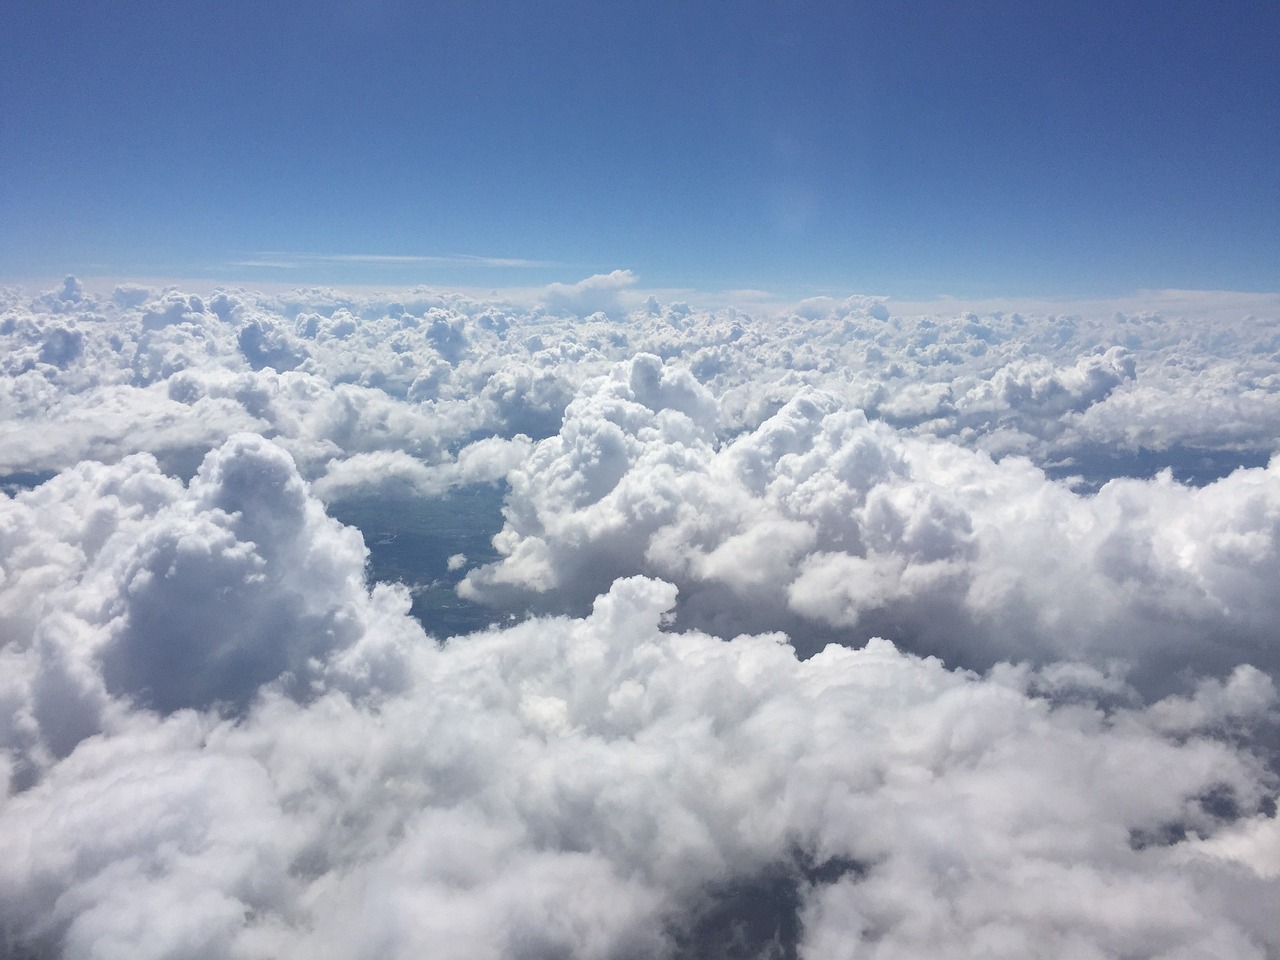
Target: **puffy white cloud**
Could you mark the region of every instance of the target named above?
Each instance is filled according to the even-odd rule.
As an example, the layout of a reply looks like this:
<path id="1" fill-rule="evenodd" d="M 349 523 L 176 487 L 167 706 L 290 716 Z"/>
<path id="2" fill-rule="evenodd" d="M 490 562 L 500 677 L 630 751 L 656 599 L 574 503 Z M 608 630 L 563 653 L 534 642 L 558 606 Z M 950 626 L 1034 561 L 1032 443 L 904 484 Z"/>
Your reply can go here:
<path id="1" fill-rule="evenodd" d="M 1206 324 L 1203 304 L 1185 315 L 1109 310 L 1101 303 L 1088 315 L 993 313 L 897 315 L 880 298 L 811 298 L 792 309 L 708 310 L 643 298 L 627 270 L 572 283 L 551 285 L 535 307 L 416 290 L 397 297 L 352 298 L 320 289 L 272 298 L 234 289 L 207 296 L 122 286 L 108 299 L 84 292 L 78 283 L 29 300 L 16 291 L 0 292 L 0 339 L 5 358 L 0 394 L 11 413 L 5 423 L 39 422 L 40 444 L 12 429 L 5 446 L 9 469 L 66 467 L 82 456 L 112 460 L 139 448 L 159 452 L 186 430 L 201 451 L 238 429 L 261 429 L 243 419 L 227 427 L 197 410 L 168 411 L 165 434 L 145 433 L 130 445 L 130 425 L 156 409 L 148 388 L 168 388 L 170 378 L 251 373 L 309 375 L 325 388 L 363 389 L 404 423 L 420 419 L 442 450 L 478 433 L 550 435 L 579 385 L 615 363 L 645 351 L 687 367 L 720 401 L 724 428 L 753 429 L 805 386 L 817 386 L 909 432 L 941 435 L 997 455 L 1022 452 L 1043 464 L 1081 462 L 1087 474 L 1099 448 L 1136 453 L 1184 447 L 1265 452 L 1274 447 L 1280 342 L 1276 316 L 1239 316 L 1236 307 Z M 293 448 L 310 471 L 340 452 Z M 65 436 L 49 414 L 57 407 L 59 420 L 84 425 Z M 400 435 L 379 437 L 380 449 L 396 450 Z M 1152 297 L 1159 308 L 1186 308 L 1182 301 Z M 1108 475 L 1126 471 L 1122 457 Z"/>
<path id="2" fill-rule="evenodd" d="M 383 604 L 407 610 L 407 599 L 382 586 L 371 601 L 364 584 L 365 547 L 359 533 L 332 520 L 308 491 L 287 452 L 255 435 L 236 435 L 208 456 L 188 487 L 160 473 L 153 457 L 137 454 L 110 468 L 88 462 L 2 504 L 5 581 L 0 582 L 0 617 L 7 638 L 1 653 L 8 666 L 4 744 L 15 752 L 21 775 L 70 752 L 82 739 L 111 728 L 135 705 L 167 713 L 191 707 L 245 708 L 263 685 L 278 681 L 296 696 L 310 695 L 326 657 L 354 645 Z"/>
<path id="3" fill-rule="evenodd" d="M 0 290 L 0 471 L 57 473 L 0 504 L 0 954 L 39 957 L 914 956 L 1267 957 L 1280 953 L 1275 762 L 1280 462 L 1230 471 L 1234 454 L 1262 464 L 1274 448 L 1280 347 L 1275 319 L 1144 312 L 900 314 L 881 298 L 810 299 L 790 308 L 708 310 L 649 298 L 626 271 L 544 291 L 534 308 L 423 290 L 363 299 L 321 289 L 280 296 L 122 287 L 102 298 L 72 279 L 42 296 Z M 407 588 L 369 582 L 364 539 L 326 514 L 323 503 L 371 494 L 430 499 L 470 484 L 507 483 L 498 562 L 477 566 L 453 546 L 439 557 L 469 595 L 509 609 L 511 623 L 440 642 L 411 616 Z M 1187 449 L 1219 455 L 1218 480 L 1189 487 L 1141 463 Z M 1047 478 L 1103 450 L 1115 458 L 1080 488 Z"/>
<path id="4" fill-rule="evenodd" d="M 539 619 L 434 646 L 389 618 L 368 627 L 402 664 L 394 684 L 334 685 L 312 697 L 290 698 L 269 684 L 236 720 L 211 712 L 127 713 L 0 805 L 0 910 L 11 945 L 67 956 L 330 956 L 689 955 L 735 935 L 761 951 L 782 931 L 806 957 L 852 948 L 894 957 L 920 954 L 1023 956 L 1031 944 L 1084 955 L 1193 956 L 1222 945 L 1259 958 L 1280 942 L 1269 909 L 1239 909 L 1240 891 L 1261 904 L 1276 891 L 1265 859 L 1249 874 L 1237 864 L 1268 855 L 1248 838 L 1269 831 L 1272 779 L 1258 760 L 1230 741 L 1206 736 L 1225 709 L 1240 725 L 1265 720 L 1275 696 L 1247 674 L 1189 700 L 1110 712 L 1035 696 L 1036 674 L 1022 667 L 979 677 L 901 653 L 884 640 L 799 660 L 780 636 L 741 636 L 731 641 L 661 629 L 676 589 L 657 580 L 619 579 L 585 619 Z M 240 480 L 222 474 L 257 462 L 233 445 L 203 475 L 205 505 L 234 495 Z M 274 520 L 295 539 L 319 535 L 295 480 L 270 472 L 258 479 L 303 506 Z M 340 678 L 354 661 L 337 651 L 326 672 Z M 270 577 L 284 556 L 263 557 Z"/>
<path id="5" fill-rule="evenodd" d="M 494 543 L 504 555 L 498 563 L 470 572 L 463 586 L 470 596 L 515 604 L 537 596 L 553 608 L 578 609 L 622 572 L 639 571 L 672 579 L 682 587 L 682 621 L 727 634 L 762 627 L 786 629 L 806 648 L 834 637 L 857 643 L 879 634 L 958 665 L 986 667 L 1002 659 L 1127 661 L 1143 684 L 1164 690 L 1186 666 L 1218 673 L 1242 662 L 1280 669 L 1273 627 L 1280 615 L 1273 578 L 1280 545 L 1280 466 L 1237 471 L 1203 488 L 1184 487 L 1168 478 L 1112 481 L 1093 496 L 1078 494 L 1019 458 L 999 462 L 953 444 L 902 435 L 825 393 L 801 393 L 755 430 L 717 447 L 709 438 L 714 411 L 702 408 L 696 422 L 655 393 L 643 404 L 632 387 L 637 379 L 659 377 L 656 359 L 641 356 L 587 387 L 568 409 L 560 435 L 540 442 L 526 462 L 511 473 L 506 526 Z"/>
<path id="6" fill-rule="evenodd" d="M 543 299 L 549 309 L 555 312 L 563 312 L 587 316 L 597 313 L 612 314 L 622 309 L 620 294 L 635 284 L 636 278 L 631 271 L 618 269 L 606 274 L 597 274 L 572 284 L 554 283 L 548 286 L 543 293 Z"/>
<path id="7" fill-rule="evenodd" d="M 492 437 L 477 441 L 461 449 L 455 457 L 429 465 L 400 451 L 381 451 L 354 455 L 345 459 L 331 461 L 324 475 L 313 484 L 316 494 L 328 502 L 357 494 L 378 494 L 394 496 L 438 497 L 456 486 L 499 482 L 524 461 L 532 445 L 527 437 L 518 434 L 511 440 Z"/>

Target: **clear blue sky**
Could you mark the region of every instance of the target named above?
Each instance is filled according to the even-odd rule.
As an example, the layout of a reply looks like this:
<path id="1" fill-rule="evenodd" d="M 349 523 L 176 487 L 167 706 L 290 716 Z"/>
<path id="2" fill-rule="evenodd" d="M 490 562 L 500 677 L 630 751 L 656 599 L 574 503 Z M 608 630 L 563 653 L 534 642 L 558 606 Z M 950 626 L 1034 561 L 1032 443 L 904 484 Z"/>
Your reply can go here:
<path id="1" fill-rule="evenodd" d="M 861 291 L 900 295 L 1098 295 L 1151 287 L 1280 289 L 1280 2 L 1181 2 L 688 2 L 310 2 L 9 0 L 0 37 L 0 281 L 64 273 L 231 277 L 316 282 L 531 284 L 630 267 L 645 286 L 760 287 L 782 292 Z M 499 258 L 546 262 L 524 265 L 444 261 L 400 263 L 297 258 L 297 254 Z"/>

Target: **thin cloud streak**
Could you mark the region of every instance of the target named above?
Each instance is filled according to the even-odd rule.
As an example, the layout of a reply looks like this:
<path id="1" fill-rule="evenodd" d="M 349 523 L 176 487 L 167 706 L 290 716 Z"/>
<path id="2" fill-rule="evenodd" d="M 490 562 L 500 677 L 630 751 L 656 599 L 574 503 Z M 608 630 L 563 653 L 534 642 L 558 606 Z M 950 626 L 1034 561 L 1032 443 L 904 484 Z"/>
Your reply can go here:
<path id="1" fill-rule="evenodd" d="M 253 267 L 293 269 L 316 264 L 348 264 L 396 266 L 413 265 L 467 266 L 503 268 L 546 268 L 564 265 L 558 262 L 509 257 L 493 257 L 464 254 L 434 255 L 412 255 L 355 253 L 331 254 L 269 251 L 260 253 L 249 259 L 233 261 L 228 265 L 235 267 Z"/>

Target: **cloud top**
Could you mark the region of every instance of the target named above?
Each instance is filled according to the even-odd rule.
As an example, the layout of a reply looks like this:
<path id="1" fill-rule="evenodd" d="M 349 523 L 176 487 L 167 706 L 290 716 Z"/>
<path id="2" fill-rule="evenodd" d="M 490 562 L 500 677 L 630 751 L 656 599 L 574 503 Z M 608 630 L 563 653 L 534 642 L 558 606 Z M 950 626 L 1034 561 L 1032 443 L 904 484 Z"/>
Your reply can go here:
<path id="1" fill-rule="evenodd" d="M 1276 459 L 1278 318 L 1214 323 L 1166 312 L 900 314 L 881 298 L 812 298 L 793 308 L 707 310 L 642 295 L 626 270 L 546 289 L 533 307 L 421 289 L 372 298 L 319 289 L 275 296 L 125 286 L 99 297 L 72 278 L 45 294 L 0 293 L 0 953 L 41 957 L 914 957 L 1269 957 L 1279 952 L 1276 730 L 1280 472 Z M 438 582 L 377 583 L 378 558 L 447 494 L 450 511 L 483 484 L 502 505 L 491 553 L 441 544 Z M 496 625 L 450 637 L 451 584 L 489 609 Z M 334 519 L 383 505 L 365 533 Z"/>

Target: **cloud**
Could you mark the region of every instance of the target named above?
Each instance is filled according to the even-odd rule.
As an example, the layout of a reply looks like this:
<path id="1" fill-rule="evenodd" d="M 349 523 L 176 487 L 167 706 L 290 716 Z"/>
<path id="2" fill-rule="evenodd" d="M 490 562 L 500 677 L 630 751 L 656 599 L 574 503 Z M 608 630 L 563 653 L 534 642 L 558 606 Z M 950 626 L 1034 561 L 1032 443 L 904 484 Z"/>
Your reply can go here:
<path id="1" fill-rule="evenodd" d="M 1242 470 L 1197 490 L 1169 479 L 1112 481 L 1094 496 L 1078 495 L 1021 459 L 999 461 L 937 440 L 902 435 L 823 392 L 802 392 L 756 429 L 719 446 L 712 442 L 717 416 L 713 399 L 689 377 L 680 389 L 642 391 L 636 385 L 679 381 L 684 372 L 643 355 L 590 383 L 568 408 L 560 435 L 540 442 L 525 463 L 511 472 L 506 527 L 494 541 L 504 558 L 467 574 L 466 595 L 496 603 L 577 610 L 626 571 L 673 579 L 682 588 L 682 621 L 728 636 L 756 628 L 786 629 L 804 647 L 836 637 L 852 643 L 886 635 L 918 652 L 941 655 L 954 665 L 984 668 L 999 660 L 1082 658 L 1103 666 L 1114 659 L 1131 664 L 1142 684 L 1164 690 L 1188 664 L 1214 673 L 1244 662 L 1280 668 L 1270 626 L 1280 614 L 1266 582 L 1280 548 L 1280 469 Z"/>
<path id="2" fill-rule="evenodd" d="M 171 395 L 222 372 L 306 373 L 318 391 L 364 389 L 368 408 L 403 405 L 392 419 L 433 435 L 438 450 L 481 432 L 544 437 L 553 433 L 578 387 L 613 364 L 645 352 L 685 365 L 718 399 L 726 430 L 754 429 L 805 386 L 822 389 L 906 431 L 941 436 L 997 456 L 1021 454 L 1066 473 L 1076 463 L 1094 486 L 1148 451 L 1240 451 L 1248 462 L 1264 462 L 1274 443 L 1277 339 L 1275 318 L 1204 320 L 1148 312 L 1028 316 L 1016 313 L 894 316 L 880 298 L 812 298 L 794 308 L 700 310 L 643 296 L 627 270 L 551 286 L 533 308 L 417 289 L 392 296 L 353 297 L 319 289 L 271 297 L 227 289 L 205 297 L 129 286 L 104 299 L 85 292 L 68 301 L 59 290 L 30 300 L 10 291 L 2 299 L 4 421 L 9 468 L 68 466 L 84 456 L 110 460 L 139 449 L 158 451 L 190 429 L 194 448 L 241 428 L 289 434 L 291 424 L 260 426 L 254 404 L 220 403 L 218 411 L 166 409 L 161 431 L 128 436 L 162 407 L 146 390 L 180 378 Z M 292 451 L 317 469 L 338 452 L 320 442 Z M 394 430 L 378 442 L 397 450 Z M 290 423 L 310 419 L 305 409 L 291 415 Z M 54 408 L 65 428 L 47 419 Z"/>
<path id="3" fill-rule="evenodd" d="M 269 367 L 282 371 L 288 371 L 300 366 L 307 356 L 306 352 L 287 331 L 278 326 L 258 322 L 248 324 L 241 328 L 237 340 L 240 350 L 253 369 L 260 370 Z"/>
<path id="4" fill-rule="evenodd" d="M 235 435 L 209 456 L 187 488 L 160 473 L 153 458 L 139 454 L 109 468 L 87 462 L 6 504 L 6 569 L 12 571 L 3 584 L 5 622 L 12 638 L 5 649 L 15 675 L 29 680 L 14 709 L 36 722 L 12 722 L 6 738 L 30 767 L 46 756 L 66 756 L 82 738 L 101 731 L 121 704 L 135 704 L 165 712 L 223 704 L 242 709 L 264 684 L 279 680 L 302 696 L 322 655 L 350 644 L 360 632 L 361 607 L 367 605 L 363 574 L 365 550 L 358 533 L 331 520 L 311 497 L 286 452 L 254 434 Z"/>
<path id="5" fill-rule="evenodd" d="M 1280 475 L 1275 450 L 1280 317 L 1243 318 L 1241 300 L 1206 325 L 1203 298 L 1156 298 L 1149 308 L 907 313 L 881 297 L 813 298 L 794 306 L 706 309 L 641 293 L 626 270 L 548 289 L 535 307 L 422 289 L 362 297 L 321 289 L 277 295 L 122 287 L 103 297 L 73 279 L 44 295 L 0 290 L 0 297 L 0 817 L 0 954 L 38 957 L 1003 956 L 1267 957 L 1279 952 L 1275 763 Z M 327 514 L 325 504 L 390 496 L 400 511 L 480 483 L 506 489 L 495 563 L 445 543 L 439 563 L 505 620 L 444 641 L 447 607 L 372 580 L 365 537 Z M 1210 463 L 1210 472 L 1180 483 L 1181 456 Z"/>
<path id="6" fill-rule="evenodd" d="M 635 284 L 636 278 L 630 270 L 617 269 L 607 274 L 597 274 L 572 284 L 555 282 L 544 289 L 543 300 L 551 311 L 570 313 L 585 317 L 595 313 L 615 314 L 622 310 L 623 293 Z"/>
<path id="7" fill-rule="evenodd" d="M 478 441 L 461 449 L 456 457 L 440 463 L 428 465 L 404 453 L 383 451 L 353 455 L 345 459 L 331 461 L 324 474 L 313 485 L 314 492 L 327 502 L 357 495 L 412 496 L 429 498 L 441 496 L 453 487 L 500 482 L 527 457 L 531 444 L 527 437 L 518 434 L 512 441 L 494 437 Z"/>
<path id="8" fill-rule="evenodd" d="M 145 561 L 203 517 L 259 559 L 251 571 L 234 551 L 196 550 L 149 581 L 175 604 L 190 593 L 183 563 L 202 564 L 217 589 L 267 589 L 295 610 L 351 610 L 345 644 L 299 617 L 282 635 L 273 605 L 237 602 L 239 634 L 262 648 L 288 646 L 296 629 L 318 640 L 310 689 L 273 679 L 234 712 L 201 708 L 193 674 L 218 676 L 214 643 L 192 648 L 172 623 L 136 618 L 137 577 L 79 577 L 72 589 L 44 600 L 43 623 L 63 610 L 118 610 L 158 656 L 184 648 L 197 659 L 144 676 L 160 710 L 139 710 L 133 693 L 103 679 L 112 661 L 90 655 L 82 665 L 105 689 L 107 722 L 59 759 L 48 757 L 0 807 L 0 911 L 11 945 L 61 955 L 337 956 L 686 955 L 733 935 L 759 951 L 780 937 L 804 955 L 871 946 L 890 954 L 1023 955 L 1036 944 L 1108 955 L 1200 951 L 1225 943 L 1239 956 L 1259 955 L 1279 942 L 1266 904 L 1275 887 L 1265 861 L 1242 873 L 1241 837 L 1268 829 L 1273 778 L 1247 749 L 1212 732 L 1226 718 L 1237 732 L 1267 721 L 1275 690 L 1248 672 L 1180 699 L 1109 711 L 1037 696 L 1038 673 L 1023 666 L 978 676 L 905 654 L 881 640 L 856 650 L 832 646 L 804 661 L 777 635 L 718 638 L 662 629 L 677 590 L 657 579 L 620 578 L 583 619 L 543 618 L 434 645 L 423 638 L 391 591 L 356 588 L 363 565 L 357 537 L 325 518 L 282 452 L 263 441 L 237 437 L 215 453 L 185 491 L 144 461 L 81 470 L 80 481 L 21 495 L 116 509 L 120 526 L 95 554 L 91 539 L 78 541 L 87 575 L 108 553 Z"/>
<path id="9" fill-rule="evenodd" d="M 229 266 L 241 266 L 283 268 L 291 269 L 313 264 L 355 264 L 373 266 L 461 266 L 515 268 L 541 268 L 557 266 L 554 262 L 522 258 L 485 256 L 461 254 L 433 255 L 378 254 L 362 253 L 340 253 L 334 254 L 283 252 L 264 252 L 245 260 L 233 262 Z"/>

